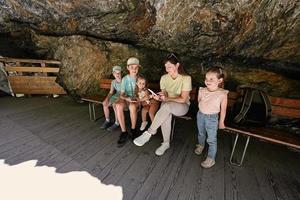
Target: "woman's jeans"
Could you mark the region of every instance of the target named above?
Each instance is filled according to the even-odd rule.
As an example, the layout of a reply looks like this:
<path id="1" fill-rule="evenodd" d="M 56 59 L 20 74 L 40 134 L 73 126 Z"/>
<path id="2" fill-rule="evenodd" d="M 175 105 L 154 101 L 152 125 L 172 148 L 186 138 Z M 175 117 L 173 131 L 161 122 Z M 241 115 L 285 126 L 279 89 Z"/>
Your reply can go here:
<path id="1" fill-rule="evenodd" d="M 198 110 L 197 117 L 198 137 L 198 141 L 200 145 L 204 147 L 205 143 L 206 140 L 209 146 L 208 149 L 208 157 L 212 158 L 214 161 L 216 156 L 217 150 L 217 140 L 218 120 L 219 116 L 217 112 L 217 114 L 204 114 L 199 111 Z"/>

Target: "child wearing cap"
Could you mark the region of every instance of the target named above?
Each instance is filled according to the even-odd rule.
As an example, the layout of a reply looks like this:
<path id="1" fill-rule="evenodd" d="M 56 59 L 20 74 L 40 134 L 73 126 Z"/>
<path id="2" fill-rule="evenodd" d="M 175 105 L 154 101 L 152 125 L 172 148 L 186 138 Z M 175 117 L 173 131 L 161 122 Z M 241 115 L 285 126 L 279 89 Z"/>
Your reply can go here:
<path id="1" fill-rule="evenodd" d="M 123 146 L 127 141 L 129 139 L 129 135 L 126 129 L 124 111 L 125 107 L 129 107 L 131 123 L 131 133 L 133 138 L 137 137 L 136 125 L 137 119 L 137 112 L 138 104 L 137 100 L 135 96 L 136 80 L 140 66 L 138 58 L 132 57 L 127 60 L 127 66 L 128 74 L 124 77 L 122 79 L 121 86 L 120 99 L 116 104 L 117 115 L 120 125 L 121 129 L 121 133 L 118 142 L 117 142 L 119 147 Z"/>
<path id="2" fill-rule="evenodd" d="M 112 70 L 112 73 L 115 79 L 111 82 L 111 86 L 110 91 L 107 96 L 103 102 L 103 109 L 105 117 L 105 121 L 104 122 L 101 126 L 101 129 L 106 129 L 110 131 L 112 131 L 119 127 L 119 123 L 117 117 L 116 106 L 116 102 L 119 98 L 120 97 L 121 85 L 121 79 L 122 81 L 121 72 L 122 70 L 120 66 L 114 66 Z M 109 106 L 112 106 L 115 114 L 115 123 L 109 127 L 110 123 L 110 117 Z"/>

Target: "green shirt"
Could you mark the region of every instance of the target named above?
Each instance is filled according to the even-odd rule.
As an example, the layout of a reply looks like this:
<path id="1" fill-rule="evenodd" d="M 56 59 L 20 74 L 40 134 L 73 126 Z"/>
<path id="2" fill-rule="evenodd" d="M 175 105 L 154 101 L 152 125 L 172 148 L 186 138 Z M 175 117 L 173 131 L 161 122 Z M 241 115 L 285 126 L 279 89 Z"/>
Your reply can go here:
<path id="1" fill-rule="evenodd" d="M 136 79 L 137 78 L 133 78 L 128 75 L 126 75 L 126 76 L 122 78 L 121 85 L 121 92 L 123 92 L 126 96 L 130 97 L 134 97 L 135 95 Z"/>
<path id="2" fill-rule="evenodd" d="M 180 75 L 180 73 L 176 79 L 174 79 L 168 74 L 166 74 L 162 76 L 160 82 L 160 88 L 161 90 L 165 90 L 168 94 L 169 97 L 176 97 L 180 96 L 182 91 L 191 91 L 192 89 L 192 84 L 191 77 L 187 75 Z M 189 103 L 188 101 L 187 103 Z"/>

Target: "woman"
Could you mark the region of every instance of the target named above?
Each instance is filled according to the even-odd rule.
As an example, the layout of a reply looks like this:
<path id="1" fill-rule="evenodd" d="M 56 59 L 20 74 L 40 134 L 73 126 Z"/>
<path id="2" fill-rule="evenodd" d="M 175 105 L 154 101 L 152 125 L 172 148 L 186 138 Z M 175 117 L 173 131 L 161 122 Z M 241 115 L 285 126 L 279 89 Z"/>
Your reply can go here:
<path id="1" fill-rule="evenodd" d="M 152 123 L 148 130 L 146 131 L 140 136 L 134 140 L 134 144 L 138 146 L 142 146 L 149 141 L 152 135 L 156 134 L 158 128 L 161 127 L 162 132 L 163 136 L 163 142 L 160 147 L 156 149 L 155 154 L 159 156 L 163 155 L 166 150 L 170 147 L 170 143 L 171 125 L 172 115 L 179 116 L 183 116 L 188 112 L 190 103 L 189 100 L 189 95 L 192 88 L 191 77 L 185 73 L 181 62 L 176 54 L 172 53 L 165 58 L 164 63 L 167 74 L 162 76 L 160 82 L 160 86 L 161 92 L 159 92 L 157 96 L 153 94 L 153 98 L 162 102 L 161 106 L 159 110 L 156 114 Z"/>

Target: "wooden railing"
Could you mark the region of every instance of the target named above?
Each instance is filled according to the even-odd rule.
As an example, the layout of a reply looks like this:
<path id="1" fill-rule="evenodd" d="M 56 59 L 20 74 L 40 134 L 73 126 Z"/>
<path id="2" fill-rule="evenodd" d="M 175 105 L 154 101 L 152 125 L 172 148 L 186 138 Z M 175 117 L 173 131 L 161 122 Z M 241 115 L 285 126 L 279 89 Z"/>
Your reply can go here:
<path id="1" fill-rule="evenodd" d="M 22 59 L 12 58 L 0 58 L 0 62 L 4 63 L 4 69 L 6 72 L 9 83 L 13 93 L 16 94 L 66 94 L 65 90 L 57 83 L 55 82 L 57 75 L 59 71 L 59 67 L 61 63 L 59 61 L 51 60 Z"/>

